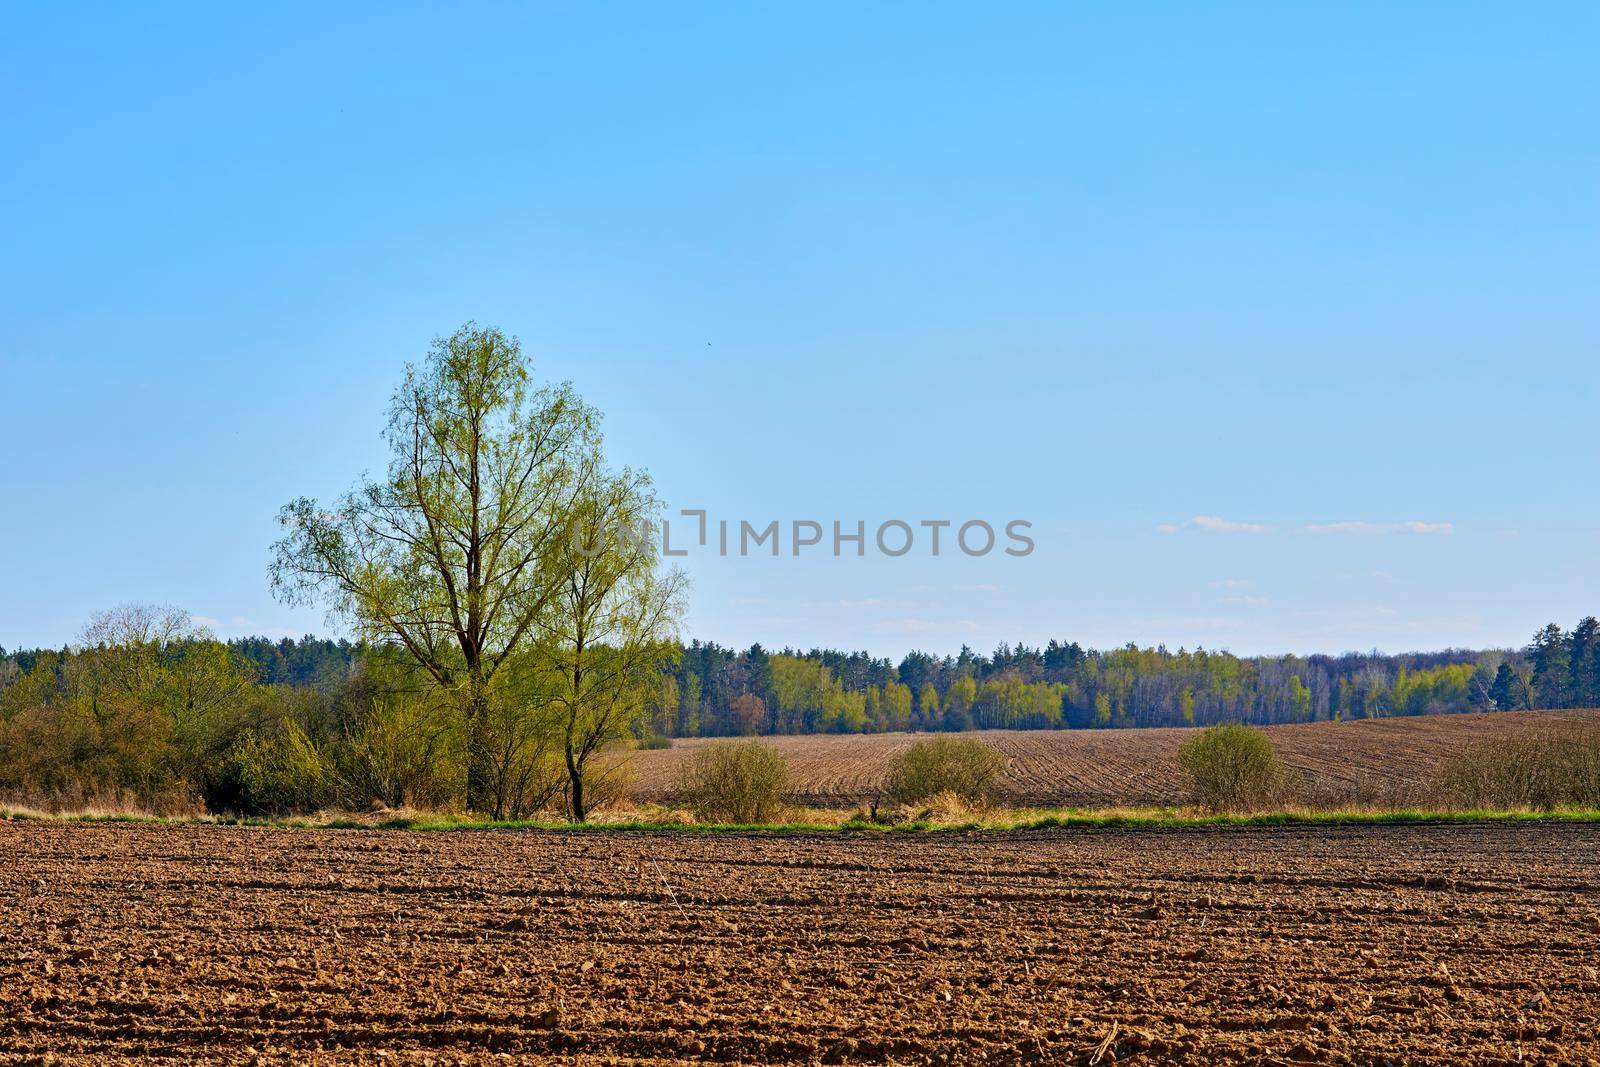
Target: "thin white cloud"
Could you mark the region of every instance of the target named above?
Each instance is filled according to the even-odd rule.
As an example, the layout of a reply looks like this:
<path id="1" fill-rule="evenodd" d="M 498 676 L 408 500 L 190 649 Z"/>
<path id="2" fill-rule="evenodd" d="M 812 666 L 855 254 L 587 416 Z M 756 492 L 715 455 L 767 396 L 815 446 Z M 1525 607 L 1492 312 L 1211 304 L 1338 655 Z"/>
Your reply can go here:
<path id="1" fill-rule="evenodd" d="M 1210 532 L 1231 533 L 1262 534 L 1270 531 L 1270 527 L 1255 523 L 1230 520 L 1214 516 L 1198 515 L 1189 521 L 1189 526 Z"/>
<path id="2" fill-rule="evenodd" d="M 1219 589 L 1242 589 L 1251 587 L 1252 582 L 1248 580 L 1232 578 L 1213 581 L 1208 584 L 1210 588 Z"/>
<path id="3" fill-rule="evenodd" d="M 1223 598 L 1222 603 L 1250 606 L 1266 606 L 1268 602 L 1267 598 L 1263 596 L 1253 595 L 1237 595 Z"/>
<path id="4" fill-rule="evenodd" d="M 1160 523 L 1156 529 L 1163 534 L 1176 534 L 1183 530 L 1197 530 L 1215 533 L 1267 534 L 1271 532 L 1271 527 L 1261 524 L 1232 520 L 1210 515 L 1198 515 L 1181 523 Z"/>
<path id="5" fill-rule="evenodd" d="M 1336 534 L 1359 536 L 1378 536 L 1404 534 L 1450 536 L 1455 531 L 1451 522 L 1430 522 L 1411 520 L 1400 522 L 1380 523 L 1352 520 L 1300 526 L 1299 532 L 1313 535 Z"/>

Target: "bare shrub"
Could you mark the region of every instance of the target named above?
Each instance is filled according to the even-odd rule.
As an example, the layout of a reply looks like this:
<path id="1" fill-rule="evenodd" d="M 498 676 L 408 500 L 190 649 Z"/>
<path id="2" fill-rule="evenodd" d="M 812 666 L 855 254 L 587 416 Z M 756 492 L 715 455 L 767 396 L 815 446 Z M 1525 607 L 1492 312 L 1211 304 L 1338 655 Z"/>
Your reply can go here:
<path id="1" fill-rule="evenodd" d="M 0 792 L 12 802 L 54 811 L 100 807 L 108 797 L 118 806 L 174 814 L 195 805 L 195 789 L 174 768 L 176 758 L 166 720 L 157 712 L 110 699 L 102 702 L 102 715 L 80 702 L 31 705 L 8 717 L 0 716 Z"/>
<path id="2" fill-rule="evenodd" d="M 1548 811 L 1560 808 L 1600 808 L 1600 729 L 1588 725 L 1574 724 L 1526 730 L 1508 737 L 1467 743 L 1443 761 L 1434 779 L 1438 795 L 1444 804 L 1466 808 L 1529 809 Z"/>
<path id="3" fill-rule="evenodd" d="M 754 740 L 715 742 L 695 752 L 683 770 L 680 780 L 680 792 L 699 821 L 752 824 L 780 821 L 788 806 L 789 769 L 782 755 L 770 744 Z"/>
<path id="4" fill-rule="evenodd" d="M 1003 757 L 986 743 L 973 738 L 941 736 L 918 741 L 895 756 L 883 785 L 884 793 L 891 802 L 901 804 L 917 804 L 947 792 L 970 806 L 983 807 L 992 801 L 997 780 L 1004 763 Z"/>
<path id="5" fill-rule="evenodd" d="M 1212 811 L 1225 812 L 1257 810 L 1281 804 L 1292 797 L 1297 783 L 1292 772 L 1278 757 L 1271 741 L 1262 730 L 1241 724 L 1225 724 L 1205 729 L 1199 736 L 1179 747 L 1177 758 L 1180 768 L 1189 780 L 1190 796 L 1195 803 Z"/>
<path id="6" fill-rule="evenodd" d="M 1428 784 L 1393 773 L 1367 773 L 1355 774 L 1335 780 L 1320 778 L 1303 781 L 1296 798 L 1298 803 L 1309 809 L 1328 811 L 1396 811 L 1426 806 L 1434 798 Z"/>

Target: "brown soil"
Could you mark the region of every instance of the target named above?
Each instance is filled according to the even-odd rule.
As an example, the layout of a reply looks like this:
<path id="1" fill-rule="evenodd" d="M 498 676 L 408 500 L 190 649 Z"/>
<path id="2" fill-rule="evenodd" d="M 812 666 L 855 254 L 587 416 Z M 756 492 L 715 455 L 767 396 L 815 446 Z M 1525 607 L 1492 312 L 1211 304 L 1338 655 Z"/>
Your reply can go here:
<path id="1" fill-rule="evenodd" d="M 618 1063 L 703 1061 L 801 1063 L 1483 1063 L 1600 1061 L 1600 826 L 1574 825 L 1440 826 L 960 835 L 758 836 L 321 830 L 0 822 L 0 1062 L 121 1060 L 424 1063 L 531 1061 Z"/>
<path id="2" fill-rule="evenodd" d="M 1600 710 L 1456 714 L 1266 727 L 1285 761 L 1302 772 L 1311 802 L 1406 804 L 1422 800 L 1413 794 L 1426 785 L 1439 760 L 1465 742 L 1505 736 L 1540 725 L 1573 720 L 1600 724 Z M 1000 784 L 1001 800 L 1012 805 L 1089 807 L 1167 805 L 1184 802 L 1184 784 L 1175 759 L 1178 746 L 1195 734 L 1188 728 L 1103 730 L 983 731 L 968 735 L 984 738 L 1008 759 Z M 887 734 L 883 735 L 815 735 L 766 738 L 787 757 L 799 801 L 818 807 L 851 807 L 868 801 L 886 774 L 893 755 L 925 735 Z M 669 749 L 630 753 L 636 779 L 633 795 L 644 802 L 674 802 L 680 773 L 692 751 L 709 740 L 679 740 Z"/>

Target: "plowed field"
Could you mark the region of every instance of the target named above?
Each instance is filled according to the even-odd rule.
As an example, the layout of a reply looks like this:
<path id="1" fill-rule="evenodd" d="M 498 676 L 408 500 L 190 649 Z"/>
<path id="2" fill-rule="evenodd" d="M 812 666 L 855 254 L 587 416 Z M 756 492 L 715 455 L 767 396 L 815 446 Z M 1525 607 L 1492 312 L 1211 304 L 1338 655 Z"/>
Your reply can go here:
<path id="1" fill-rule="evenodd" d="M 1600 828 L 1580 825 L 1438 826 L 972 835 L 755 836 L 295 830 L 0 822 L 0 1062 L 76 1061 L 437 1063 L 526 1061 L 594 1063 L 729 1062 L 816 1063 L 1440 1063 L 1595 1062 L 1600 1055 Z"/>
<path id="2" fill-rule="evenodd" d="M 1368 799 L 1404 801 L 1408 792 L 1424 785 L 1439 759 L 1466 741 L 1503 736 L 1544 723 L 1572 720 L 1600 723 L 1600 710 L 1488 713 L 1411 717 L 1267 727 L 1282 757 L 1304 774 L 1310 797 L 1333 802 Z M 1183 799 L 1183 782 L 1176 765 L 1176 749 L 1195 732 L 1187 729 L 1128 729 L 1120 730 L 986 731 L 977 733 L 1007 758 L 1000 788 L 1002 801 L 1013 805 L 1102 807 L 1179 804 Z M 799 800 L 818 807 L 855 807 L 870 798 L 887 771 L 892 756 L 922 734 L 788 736 L 768 738 L 787 758 Z M 692 752 L 708 740 L 678 740 L 670 749 L 631 753 L 636 775 L 635 798 L 647 801 L 672 802 L 682 766 Z"/>

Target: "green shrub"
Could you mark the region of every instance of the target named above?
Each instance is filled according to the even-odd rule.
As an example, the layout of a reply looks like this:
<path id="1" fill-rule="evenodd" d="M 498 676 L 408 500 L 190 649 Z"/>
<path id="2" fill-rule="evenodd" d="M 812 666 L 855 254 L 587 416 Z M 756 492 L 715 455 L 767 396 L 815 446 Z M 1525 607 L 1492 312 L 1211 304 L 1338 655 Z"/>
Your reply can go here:
<path id="1" fill-rule="evenodd" d="M 1225 812 L 1256 810 L 1282 803 L 1292 796 L 1294 780 L 1292 773 L 1278 757 L 1271 741 L 1263 731 L 1243 724 L 1227 724 L 1207 728 L 1196 738 L 1180 746 L 1177 755 L 1179 766 L 1189 780 L 1190 796 L 1195 803 L 1212 811 Z"/>
<path id="2" fill-rule="evenodd" d="M 673 744 L 673 739 L 659 733 L 649 732 L 637 740 L 636 747 L 641 750 L 661 750 L 670 749 Z"/>
<path id="3" fill-rule="evenodd" d="M 492 807 L 484 813 L 495 819 L 525 820 L 543 811 L 566 810 L 563 792 L 569 781 L 557 742 L 546 720 L 543 707 L 523 698 L 522 692 L 493 692 L 483 727 L 489 753 L 488 770 Z M 461 770 L 457 780 L 463 793 L 465 784 L 465 749 L 459 749 Z"/>
<path id="4" fill-rule="evenodd" d="M 789 769 L 782 755 L 771 745 L 756 740 L 717 741 L 695 752 L 685 767 L 680 780 L 680 793 L 700 821 L 746 824 L 770 823 L 781 820 L 788 805 Z"/>
<path id="5" fill-rule="evenodd" d="M 1511 737 L 1467 743 L 1443 761 L 1435 777 L 1435 786 L 1445 804 L 1466 808 L 1531 809 L 1549 811 L 1558 808 L 1600 808 L 1600 728 L 1575 724 L 1523 731 Z"/>
<path id="6" fill-rule="evenodd" d="M 298 724 L 290 720 L 280 733 L 269 737 L 261 737 L 254 731 L 245 731 L 235 743 L 230 753 L 246 811 L 269 814 L 315 811 L 337 800 L 336 776 L 329 763 Z"/>
<path id="7" fill-rule="evenodd" d="M 884 795 L 892 802 L 899 804 L 917 804 L 943 793 L 952 794 L 968 804 L 983 807 L 992 801 L 997 780 L 1004 763 L 1003 757 L 987 744 L 974 738 L 942 736 L 920 740 L 895 756 L 883 786 Z"/>
<path id="8" fill-rule="evenodd" d="M 435 694 L 396 692 L 375 698 L 332 749 L 342 799 L 356 808 L 378 803 L 388 807 L 445 808 L 462 788 L 465 776 L 465 744 L 458 714 Z"/>
<path id="9" fill-rule="evenodd" d="M 70 705 L 29 706 L 9 717 L 0 714 L 0 802 L 48 811 L 129 810 L 175 815 L 204 811 L 192 785 L 174 771 L 164 723 L 157 716 L 117 715 L 98 722 L 87 710 Z"/>

